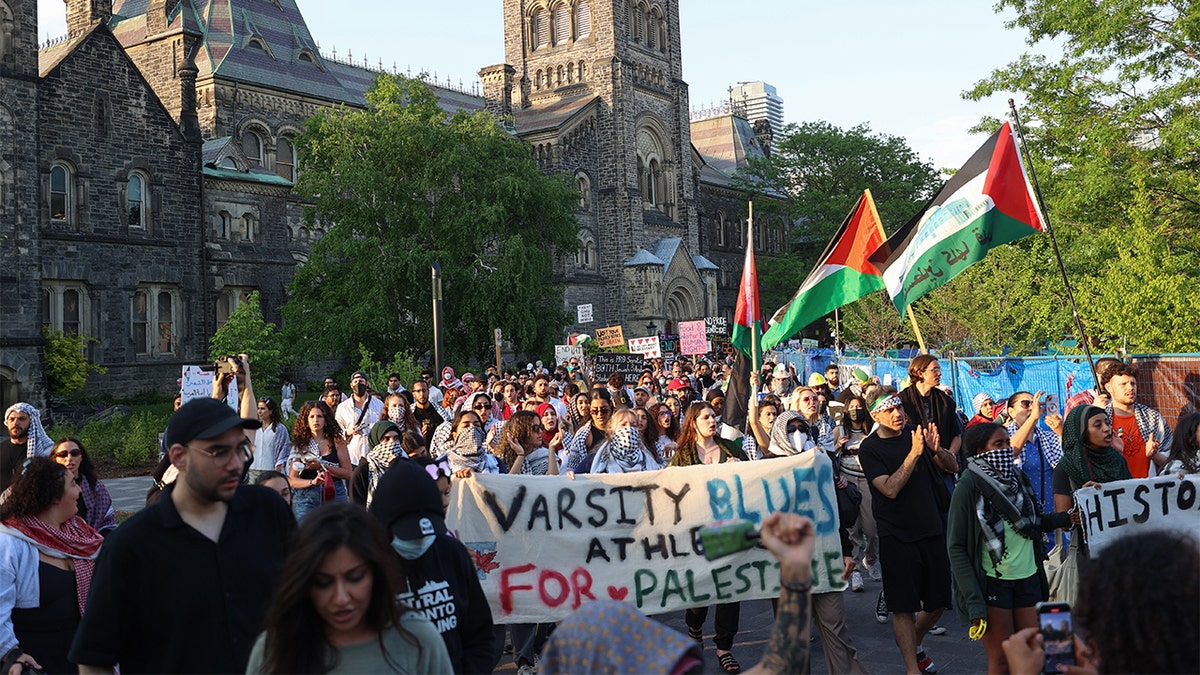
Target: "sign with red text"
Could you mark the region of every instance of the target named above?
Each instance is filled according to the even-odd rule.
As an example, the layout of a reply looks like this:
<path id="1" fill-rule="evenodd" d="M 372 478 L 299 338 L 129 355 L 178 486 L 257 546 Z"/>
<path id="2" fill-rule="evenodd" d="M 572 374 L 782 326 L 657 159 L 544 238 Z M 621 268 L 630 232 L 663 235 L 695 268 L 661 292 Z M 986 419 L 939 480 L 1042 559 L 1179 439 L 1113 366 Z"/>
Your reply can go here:
<path id="1" fill-rule="evenodd" d="M 642 354 L 646 358 L 659 358 L 662 356 L 658 336 L 649 336 L 651 337 L 630 338 L 628 341 L 629 352 Z"/>
<path id="2" fill-rule="evenodd" d="M 825 453 L 810 452 L 794 457 L 623 474 L 548 476 L 478 474 L 453 482 L 447 526 L 468 549 L 497 623 L 527 623 L 559 621 L 585 602 L 596 599 L 624 600 L 645 614 L 659 614 L 695 606 L 774 597 L 779 593 L 778 563 L 766 549 L 754 548 L 708 562 L 699 544 L 698 529 L 714 521 L 739 518 L 757 523 L 774 511 L 794 512 L 814 520 L 817 536 L 813 565 L 814 593 L 845 589 L 832 465 Z"/>
<path id="3" fill-rule="evenodd" d="M 694 355 L 707 353 L 709 348 L 704 320 L 682 322 L 678 324 L 680 343 L 680 353 L 684 355 Z"/>
<path id="4" fill-rule="evenodd" d="M 624 346 L 625 344 L 622 327 L 618 325 L 610 327 L 600 328 L 595 331 L 596 335 L 597 344 L 603 348 Z"/>
<path id="5" fill-rule="evenodd" d="M 1128 535 L 1152 531 L 1168 531 L 1200 543 L 1200 475 L 1186 475 L 1181 479 L 1174 473 L 1153 478 L 1106 482 L 1099 487 L 1078 489 L 1074 494 L 1075 503 L 1079 509 L 1084 534 L 1090 552 L 1094 555 L 1110 544 Z"/>

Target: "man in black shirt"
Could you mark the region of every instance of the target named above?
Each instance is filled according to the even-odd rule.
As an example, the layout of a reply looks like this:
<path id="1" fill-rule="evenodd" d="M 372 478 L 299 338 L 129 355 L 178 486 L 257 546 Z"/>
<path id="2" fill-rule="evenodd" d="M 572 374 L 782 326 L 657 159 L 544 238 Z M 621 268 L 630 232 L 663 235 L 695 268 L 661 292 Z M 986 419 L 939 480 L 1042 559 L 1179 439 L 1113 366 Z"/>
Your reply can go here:
<path id="1" fill-rule="evenodd" d="M 924 636 L 951 604 L 950 571 L 943 525 L 934 490 L 945 489 L 940 483 L 941 472 L 958 468 L 954 456 L 940 446 L 936 426 L 920 427 L 905 426 L 904 404 L 896 394 L 885 393 L 871 405 L 871 416 L 880 426 L 861 443 L 859 457 L 871 489 L 873 513 L 878 527 L 880 560 L 888 609 L 893 612 L 893 631 L 908 672 L 935 672 L 932 660 L 917 648 Z"/>
<path id="2" fill-rule="evenodd" d="M 241 417 L 221 400 L 206 398 L 189 401 L 172 416 L 167 429 L 170 459 L 180 475 L 157 502 L 131 517 L 106 540 L 96 564 L 88 603 L 68 656 L 85 673 L 110 673 L 118 663 L 124 673 L 204 672 L 215 673 L 244 672 L 254 640 L 263 628 L 265 614 L 279 578 L 295 522 L 284 501 L 266 487 L 240 484 L 251 455 L 245 430 L 259 427 L 259 420 Z M 246 415 L 255 401 L 247 380 L 242 409 Z"/>
<path id="3" fill-rule="evenodd" d="M 0 442 L 0 492 L 7 488 L 16 472 L 20 469 L 27 458 L 35 456 L 48 456 L 53 446 L 53 442 L 46 433 L 42 425 L 39 411 L 32 405 L 24 402 L 20 402 L 10 406 L 5 412 L 4 422 L 7 432 L 7 438 Z"/>
<path id="4" fill-rule="evenodd" d="M 432 449 L 432 441 L 435 430 L 441 424 L 446 421 L 440 413 L 437 406 L 430 401 L 430 384 L 423 378 L 414 382 L 410 389 L 413 399 L 413 407 L 412 412 L 420 427 L 418 431 L 423 436 L 426 448 Z"/>

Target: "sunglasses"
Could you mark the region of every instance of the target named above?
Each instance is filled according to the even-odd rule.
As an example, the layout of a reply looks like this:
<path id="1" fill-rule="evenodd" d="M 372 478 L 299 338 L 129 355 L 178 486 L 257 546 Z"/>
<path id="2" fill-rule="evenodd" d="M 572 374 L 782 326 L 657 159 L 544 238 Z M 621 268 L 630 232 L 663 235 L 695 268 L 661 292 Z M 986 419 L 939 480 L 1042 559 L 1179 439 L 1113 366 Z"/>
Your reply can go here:
<path id="1" fill-rule="evenodd" d="M 492 406 L 484 404 L 486 405 L 474 405 L 472 408 L 475 410 L 487 410 L 491 408 L 491 407 Z"/>
<path id="2" fill-rule="evenodd" d="M 64 459 L 68 457 L 79 457 L 82 453 L 80 449 L 76 448 L 75 449 L 59 451 L 54 453 L 54 457 L 61 459 Z"/>
<path id="3" fill-rule="evenodd" d="M 260 403 L 268 405 L 272 404 L 272 400 L 268 397 L 258 398 L 258 403 Z"/>
<path id="4" fill-rule="evenodd" d="M 1018 405 L 1023 408 L 1030 408 L 1033 404 L 1033 400 L 1023 400 L 1018 402 Z"/>

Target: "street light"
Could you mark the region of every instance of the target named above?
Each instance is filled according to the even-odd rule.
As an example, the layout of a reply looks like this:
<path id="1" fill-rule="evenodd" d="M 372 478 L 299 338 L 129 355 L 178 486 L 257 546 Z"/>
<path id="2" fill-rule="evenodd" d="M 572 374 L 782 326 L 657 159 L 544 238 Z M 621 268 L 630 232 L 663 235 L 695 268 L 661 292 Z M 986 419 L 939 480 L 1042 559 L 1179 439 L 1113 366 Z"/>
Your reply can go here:
<path id="1" fill-rule="evenodd" d="M 658 326 L 652 321 L 647 324 L 646 329 L 649 336 L 653 336 L 657 334 Z"/>

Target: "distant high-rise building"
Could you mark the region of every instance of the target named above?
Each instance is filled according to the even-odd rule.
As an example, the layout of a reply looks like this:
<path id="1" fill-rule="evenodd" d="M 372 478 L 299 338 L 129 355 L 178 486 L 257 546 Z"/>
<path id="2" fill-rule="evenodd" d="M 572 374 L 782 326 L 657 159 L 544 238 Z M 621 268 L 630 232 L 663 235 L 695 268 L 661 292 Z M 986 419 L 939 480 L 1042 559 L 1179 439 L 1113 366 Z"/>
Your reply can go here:
<path id="1" fill-rule="evenodd" d="M 783 99 L 779 97 L 775 87 L 762 81 L 742 82 L 729 88 L 730 101 L 732 105 L 739 110 L 751 124 L 763 119 L 769 120 L 773 134 L 779 135 L 784 127 L 783 108 Z"/>

